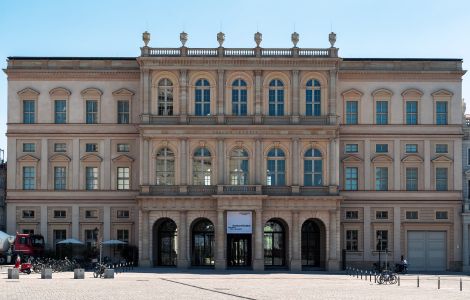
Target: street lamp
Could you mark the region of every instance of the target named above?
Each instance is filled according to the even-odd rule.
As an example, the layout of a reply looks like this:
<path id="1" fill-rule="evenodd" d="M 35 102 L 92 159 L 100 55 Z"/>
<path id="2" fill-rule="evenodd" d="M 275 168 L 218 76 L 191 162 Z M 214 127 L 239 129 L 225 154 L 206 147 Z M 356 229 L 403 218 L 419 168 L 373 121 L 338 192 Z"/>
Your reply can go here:
<path id="1" fill-rule="evenodd" d="M 382 242 L 382 236 L 380 232 L 377 236 L 378 244 L 378 248 L 377 246 L 379 253 L 379 263 L 378 268 L 379 266 L 379 272 L 383 271 L 382 270 L 381 265 L 381 258 Z"/>
<path id="2" fill-rule="evenodd" d="M 97 245 L 99 242 L 99 262 L 101 265 L 102 259 L 102 242 L 100 238 L 99 237 L 99 230 L 96 226 L 93 232 L 96 240 Z"/>

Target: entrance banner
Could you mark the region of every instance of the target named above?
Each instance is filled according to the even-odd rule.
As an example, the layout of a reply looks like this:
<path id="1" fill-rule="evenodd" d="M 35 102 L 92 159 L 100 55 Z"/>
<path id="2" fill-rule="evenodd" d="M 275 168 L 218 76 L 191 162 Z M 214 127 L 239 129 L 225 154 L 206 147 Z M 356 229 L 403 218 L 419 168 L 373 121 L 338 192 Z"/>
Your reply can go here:
<path id="1" fill-rule="evenodd" d="M 227 234 L 252 234 L 252 211 L 227 211 Z"/>

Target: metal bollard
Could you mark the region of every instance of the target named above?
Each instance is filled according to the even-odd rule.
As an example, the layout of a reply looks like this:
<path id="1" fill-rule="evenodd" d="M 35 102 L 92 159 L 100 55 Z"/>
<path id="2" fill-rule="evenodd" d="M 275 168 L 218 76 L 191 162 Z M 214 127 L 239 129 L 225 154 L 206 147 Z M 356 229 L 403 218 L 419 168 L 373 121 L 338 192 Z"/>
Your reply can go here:
<path id="1" fill-rule="evenodd" d="M 371 279 L 372 273 L 373 272 L 369 271 L 369 277 L 371 283 Z"/>
<path id="2" fill-rule="evenodd" d="M 400 277 L 399 275 L 397 279 L 399 279 L 397 281 L 399 287 L 400 285 Z"/>
<path id="3" fill-rule="evenodd" d="M 360 277 L 361 281 L 363 276 L 361 275 L 363 275 L 363 271 L 361 269 L 360 273 Z"/>
<path id="4" fill-rule="evenodd" d="M 419 279 L 419 274 L 417 277 L 417 286 L 419 289 L 420 284 Z"/>
<path id="5" fill-rule="evenodd" d="M 440 289 L 440 276 L 438 276 L 438 289 Z"/>
<path id="6" fill-rule="evenodd" d="M 377 283 L 377 274 L 378 273 L 374 272 L 374 283 Z"/>
<path id="7" fill-rule="evenodd" d="M 462 291 L 462 278 L 460 278 L 460 291 Z"/>

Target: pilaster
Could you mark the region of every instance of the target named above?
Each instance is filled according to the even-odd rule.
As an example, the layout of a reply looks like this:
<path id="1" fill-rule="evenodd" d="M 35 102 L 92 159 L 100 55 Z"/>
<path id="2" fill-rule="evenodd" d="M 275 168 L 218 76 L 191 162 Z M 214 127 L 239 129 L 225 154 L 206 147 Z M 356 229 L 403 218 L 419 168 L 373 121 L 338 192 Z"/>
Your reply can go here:
<path id="1" fill-rule="evenodd" d="M 393 229 L 393 237 L 394 235 L 393 244 L 393 251 L 394 260 L 397 261 L 401 261 L 401 255 L 405 253 L 401 253 L 401 235 L 400 226 L 401 222 L 400 215 L 400 207 L 395 205 L 394 209 L 394 213 L 393 218 L 394 218 Z"/>
<path id="2" fill-rule="evenodd" d="M 291 110 L 294 124 L 299 122 L 299 104 L 300 106 L 299 99 L 299 70 L 293 70 L 292 73 L 292 95 Z"/>
<path id="3" fill-rule="evenodd" d="M 296 211 L 292 213 L 292 248 L 292 257 L 290 269 L 295 272 L 300 272 L 302 268 L 301 254 L 300 243 L 301 240 L 300 235 L 299 212 Z"/>
<path id="4" fill-rule="evenodd" d="M 255 235 L 254 250 L 253 271 L 263 271 L 264 269 L 264 258 L 263 235 L 263 227 L 264 229 L 263 222 L 262 211 L 261 209 L 257 209 L 256 211 L 255 209 L 255 226 L 254 231 Z"/>
<path id="5" fill-rule="evenodd" d="M 187 139 L 183 138 L 181 139 L 180 140 L 180 147 L 179 152 L 180 160 L 179 164 L 180 168 L 180 176 L 179 181 L 181 185 L 187 185 L 187 169 L 188 165 L 187 158 L 187 148 L 186 150 Z"/>
<path id="6" fill-rule="evenodd" d="M 370 144 L 370 140 L 365 138 L 364 143 L 364 189 L 367 191 L 371 189 L 371 163 Z"/>
<path id="7" fill-rule="evenodd" d="M 48 139 L 45 138 L 41 139 L 41 154 L 40 167 L 41 165 L 40 172 L 41 177 L 40 184 L 40 189 L 45 190 L 47 190 L 47 186 L 48 176 L 47 177 L 48 171 L 48 153 L 47 140 Z"/>
<path id="8" fill-rule="evenodd" d="M 182 269 L 186 269 L 189 265 L 188 255 L 189 249 L 187 243 L 187 233 L 189 230 L 189 228 L 187 228 L 187 215 L 186 211 L 180 211 L 179 216 L 180 219 L 179 224 L 178 237 L 179 251 L 177 255 L 177 268 Z"/>
<path id="9" fill-rule="evenodd" d="M 255 115 L 261 115 L 262 113 L 262 77 L 262 71 L 260 70 L 256 70 L 254 71 L 255 75 Z"/>
<path id="10" fill-rule="evenodd" d="M 80 176 L 80 149 L 79 140 L 80 139 L 76 138 L 72 140 L 72 178 L 74 178 L 74 180 L 72 180 L 72 189 L 74 190 L 78 190 L 79 188 Z"/>
<path id="11" fill-rule="evenodd" d="M 400 182 L 401 184 L 400 175 L 401 175 L 400 168 L 401 161 L 400 156 L 400 140 L 398 139 L 394 139 L 394 143 L 393 162 L 393 179 L 394 177 L 393 185 L 393 189 L 397 191 L 401 190 L 400 189 Z"/>
<path id="12" fill-rule="evenodd" d="M 431 151 L 430 146 L 430 142 L 429 140 L 425 140 L 424 145 L 424 189 L 428 192 L 431 188 L 431 178 L 430 176 L 431 172 L 431 154 L 430 156 Z"/>
<path id="13" fill-rule="evenodd" d="M 217 139 L 217 183 L 218 185 L 222 185 L 225 183 L 224 179 L 225 175 L 224 168 L 224 161 L 225 157 L 224 152 L 224 140 L 222 139 Z"/>
<path id="14" fill-rule="evenodd" d="M 258 138 L 256 138 L 255 141 L 255 184 L 258 185 L 262 184 L 261 166 L 262 158 L 261 140 Z"/>
<path id="15" fill-rule="evenodd" d="M 179 89 L 180 101 L 180 114 L 183 119 L 182 121 L 186 122 L 186 117 L 188 109 L 187 92 L 188 87 L 187 86 L 187 70 L 180 70 L 179 83 L 180 85 Z"/>
<path id="16" fill-rule="evenodd" d="M 226 269 L 225 244 L 226 237 L 225 228 L 225 224 L 224 220 L 225 216 L 225 212 L 222 210 L 218 210 L 217 213 L 216 239 L 216 245 L 215 266 L 216 270 L 224 270 Z"/>
<path id="17" fill-rule="evenodd" d="M 293 165 L 291 169 L 292 171 L 292 185 L 295 186 L 299 186 L 299 172 L 300 168 L 299 163 L 300 156 L 299 149 L 299 139 L 297 138 L 293 138 L 292 141 L 292 159 Z"/>

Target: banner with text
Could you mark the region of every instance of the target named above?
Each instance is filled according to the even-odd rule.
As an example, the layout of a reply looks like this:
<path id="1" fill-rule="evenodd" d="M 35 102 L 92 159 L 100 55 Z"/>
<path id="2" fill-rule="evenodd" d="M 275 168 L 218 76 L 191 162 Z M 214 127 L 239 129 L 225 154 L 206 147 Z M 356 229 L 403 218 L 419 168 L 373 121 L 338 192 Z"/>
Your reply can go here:
<path id="1" fill-rule="evenodd" d="M 252 211 L 227 211 L 227 234 L 252 234 Z"/>

